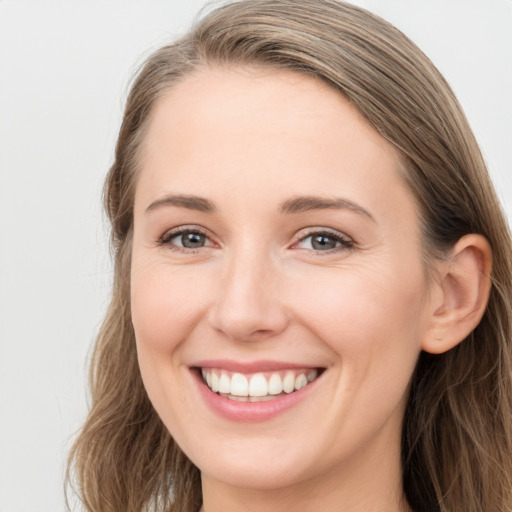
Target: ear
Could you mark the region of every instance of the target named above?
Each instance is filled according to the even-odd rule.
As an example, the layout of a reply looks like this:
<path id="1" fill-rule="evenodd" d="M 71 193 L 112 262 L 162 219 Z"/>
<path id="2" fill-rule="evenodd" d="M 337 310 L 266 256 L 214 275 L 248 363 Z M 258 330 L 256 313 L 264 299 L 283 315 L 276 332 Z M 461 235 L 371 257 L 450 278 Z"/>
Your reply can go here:
<path id="1" fill-rule="evenodd" d="M 422 349 L 427 352 L 437 354 L 446 352 L 461 342 L 471 333 L 481 320 L 486 308 L 491 288 L 492 252 L 488 241 L 481 235 L 471 234 L 463 237 L 457 242 L 450 254 L 448 260 L 441 262 L 438 269 L 440 279 L 433 285 L 436 289 L 431 295 L 430 309 L 427 328 L 422 339 Z"/>

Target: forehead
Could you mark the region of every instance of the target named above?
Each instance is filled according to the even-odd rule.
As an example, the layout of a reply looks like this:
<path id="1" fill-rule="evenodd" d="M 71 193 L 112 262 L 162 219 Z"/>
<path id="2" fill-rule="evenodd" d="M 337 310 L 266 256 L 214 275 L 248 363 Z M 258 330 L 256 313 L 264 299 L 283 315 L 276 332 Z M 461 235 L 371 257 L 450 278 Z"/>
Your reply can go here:
<path id="1" fill-rule="evenodd" d="M 208 135 L 208 141 L 223 142 L 229 137 L 229 143 L 240 142 L 249 143 L 271 138 L 276 146 L 279 141 L 288 142 L 292 138 L 298 141 L 305 139 L 312 145 L 321 143 L 325 146 L 335 138 L 351 139 L 359 136 L 389 152 L 395 151 L 384 141 L 342 94 L 316 77 L 285 70 L 257 67 L 212 68 L 203 68 L 194 74 L 185 78 L 171 89 L 154 105 L 145 147 L 152 150 L 166 136 L 165 143 L 175 141 L 175 149 L 182 148 L 181 143 L 196 139 L 198 143 L 200 136 Z M 328 126 L 331 130 L 325 131 Z M 273 138 L 279 136 L 279 140 Z"/>
<path id="2" fill-rule="evenodd" d="M 261 68 L 230 68 L 206 68 L 186 78 L 171 89 L 155 104 L 141 154 L 141 176 L 136 195 L 154 196 L 164 192 L 188 193 L 191 186 L 200 195 L 228 192 L 242 197 L 249 192 L 253 198 L 260 194 L 266 198 L 299 195 L 306 191 L 311 194 L 339 193 L 358 201 L 372 201 L 372 196 L 382 195 L 382 187 L 391 192 L 399 189 L 411 198 L 402 181 L 399 170 L 402 164 L 399 152 L 379 135 L 341 93 L 318 79 L 296 72 Z"/>

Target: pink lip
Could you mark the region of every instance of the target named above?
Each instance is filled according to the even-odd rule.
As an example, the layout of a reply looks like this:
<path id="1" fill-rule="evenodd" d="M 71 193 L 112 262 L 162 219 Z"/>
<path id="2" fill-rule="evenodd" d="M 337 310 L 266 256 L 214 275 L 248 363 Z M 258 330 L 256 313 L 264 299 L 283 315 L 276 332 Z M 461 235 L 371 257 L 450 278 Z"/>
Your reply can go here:
<path id="1" fill-rule="evenodd" d="M 258 402 L 244 402 L 231 400 L 211 391 L 201 378 L 200 373 L 197 369 L 191 369 L 191 374 L 196 382 L 200 394 L 207 405 L 214 413 L 229 421 L 238 422 L 261 422 L 269 420 L 277 416 L 296 405 L 308 396 L 315 387 L 319 377 L 303 388 L 290 394 L 277 397 L 271 400 Z M 221 368 L 231 371 L 239 371 L 245 373 L 252 373 L 266 371 L 272 371 L 280 369 L 308 368 L 302 365 L 289 365 L 285 366 L 281 363 L 269 362 L 262 362 L 247 364 L 234 363 L 230 364 L 218 360 L 209 362 L 204 361 L 196 365 L 202 367 Z M 266 365 L 261 363 L 270 363 Z"/>
<path id="2" fill-rule="evenodd" d="M 267 372 L 291 369 L 312 369 L 318 367 L 312 365 L 296 364 L 294 363 L 268 360 L 255 361 L 251 362 L 240 362 L 229 360 L 204 360 L 196 363 L 192 366 L 203 368 L 217 368 L 232 372 L 236 372 L 248 374 L 263 372 Z"/>

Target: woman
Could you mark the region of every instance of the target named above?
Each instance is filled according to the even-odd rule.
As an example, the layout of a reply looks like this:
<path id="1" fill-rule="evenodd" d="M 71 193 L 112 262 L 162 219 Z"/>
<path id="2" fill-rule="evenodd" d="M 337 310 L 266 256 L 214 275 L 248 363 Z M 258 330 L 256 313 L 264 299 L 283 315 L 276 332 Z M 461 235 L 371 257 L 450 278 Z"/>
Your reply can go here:
<path id="1" fill-rule="evenodd" d="M 92 409 L 69 460 L 87 511 L 191 510 L 261 510 L 504 511 L 512 509 L 510 340 L 512 301 L 511 237 L 473 135 L 451 90 L 427 58 L 400 31 L 362 9 L 330 0 L 249 0 L 226 5 L 206 16 L 185 37 L 150 56 L 132 85 L 105 194 L 115 252 L 114 296 L 97 343 L 92 366 Z"/>

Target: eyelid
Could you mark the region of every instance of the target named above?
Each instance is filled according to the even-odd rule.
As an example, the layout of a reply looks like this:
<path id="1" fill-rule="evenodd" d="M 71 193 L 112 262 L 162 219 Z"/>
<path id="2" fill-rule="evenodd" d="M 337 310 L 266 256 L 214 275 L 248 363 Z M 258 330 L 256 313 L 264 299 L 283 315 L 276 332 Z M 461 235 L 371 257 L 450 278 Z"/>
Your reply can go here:
<path id="1" fill-rule="evenodd" d="M 216 245 L 212 238 L 205 229 L 197 225 L 181 225 L 167 230 L 157 241 L 158 245 L 163 246 L 167 246 L 173 250 L 180 252 L 196 252 L 206 247 L 211 247 Z M 204 236 L 210 243 L 202 247 L 194 249 L 192 248 L 187 248 L 172 244 L 170 240 L 184 233 L 198 233 Z"/>
<path id="2" fill-rule="evenodd" d="M 296 247 L 300 242 L 314 235 L 327 235 L 332 237 L 341 243 L 341 247 L 323 251 L 313 251 L 319 253 L 328 253 L 340 250 L 346 250 L 352 248 L 355 244 L 353 238 L 340 231 L 330 228 L 317 226 L 313 227 L 305 228 L 299 231 L 294 237 L 291 248 L 300 249 Z M 308 248 L 303 250 L 309 250 Z"/>
<path id="3" fill-rule="evenodd" d="M 293 249 L 312 251 L 318 253 L 324 253 L 326 254 L 338 251 L 351 249 L 354 245 L 354 241 L 351 237 L 340 231 L 330 228 L 316 226 L 312 226 L 301 230 L 294 235 L 291 247 Z M 197 225 L 181 225 L 167 230 L 157 241 L 158 245 L 163 246 L 167 246 L 173 250 L 180 252 L 185 252 L 189 253 L 199 251 L 207 247 L 211 247 L 217 245 L 209 234 L 207 230 Z M 312 249 L 298 248 L 296 245 L 314 235 L 326 235 L 333 238 L 340 243 L 340 246 L 322 251 Z M 206 238 L 207 242 L 204 246 L 197 248 L 186 248 L 171 243 L 172 239 L 179 236 L 184 233 L 198 233 L 202 235 Z"/>

